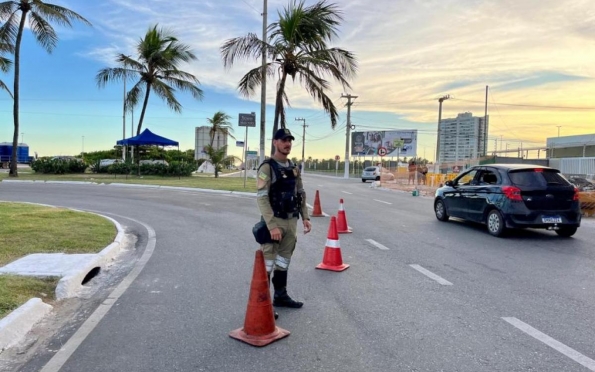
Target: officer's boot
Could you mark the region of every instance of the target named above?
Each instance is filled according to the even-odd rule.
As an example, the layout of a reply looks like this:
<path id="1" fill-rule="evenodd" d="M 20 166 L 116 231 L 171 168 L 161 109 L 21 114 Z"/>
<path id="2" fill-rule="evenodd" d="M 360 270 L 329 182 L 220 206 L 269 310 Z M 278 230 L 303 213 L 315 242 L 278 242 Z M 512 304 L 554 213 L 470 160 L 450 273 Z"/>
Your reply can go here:
<path id="1" fill-rule="evenodd" d="M 270 288 L 270 283 L 271 281 L 270 276 L 271 278 L 271 273 L 267 272 L 267 274 L 269 286 Z M 273 308 L 274 315 L 274 319 L 277 320 L 279 316 L 279 315 Z"/>
<path id="2" fill-rule="evenodd" d="M 277 307 L 302 308 L 303 302 L 293 300 L 288 294 L 286 289 L 287 281 L 287 271 L 275 270 L 272 280 L 274 288 L 274 298 L 273 305 Z"/>

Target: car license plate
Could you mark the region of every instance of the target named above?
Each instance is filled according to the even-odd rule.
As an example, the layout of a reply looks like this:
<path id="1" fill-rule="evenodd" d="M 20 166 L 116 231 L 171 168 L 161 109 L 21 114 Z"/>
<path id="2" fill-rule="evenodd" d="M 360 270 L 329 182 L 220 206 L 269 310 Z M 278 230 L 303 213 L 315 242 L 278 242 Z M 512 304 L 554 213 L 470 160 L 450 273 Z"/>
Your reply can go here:
<path id="1" fill-rule="evenodd" d="M 560 217 L 556 217 L 549 216 L 545 217 L 542 217 L 542 222 L 545 223 L 562 223 L 562 218 Z"/>

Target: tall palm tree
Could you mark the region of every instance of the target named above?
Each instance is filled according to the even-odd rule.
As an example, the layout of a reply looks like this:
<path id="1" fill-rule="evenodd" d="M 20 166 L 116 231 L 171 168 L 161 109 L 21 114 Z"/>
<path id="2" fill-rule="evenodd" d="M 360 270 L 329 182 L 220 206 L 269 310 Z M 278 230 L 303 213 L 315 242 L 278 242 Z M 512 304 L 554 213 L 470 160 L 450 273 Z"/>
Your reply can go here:
<path id="1" fill-rule="evenodd" d="M 14 46 L 14 68 L 13 107 L 14 129 L 10 173 L 11 177 L 18 177 L 17 166 L 17 155 L 19 128 L 20 71 L 21 43 L 27 17 L 29 17 L 29 28 L 38 43 L 50 54 L 56 46 L 59 38 L 51 24 L 52 21 L 60 26 L 72 27 L 72 21 L 79 21 L 87 25 L 91 25 L 87 20 L 75 12 L 64 7 L 48 3 L 41 0 L 11 0 L 0 3 L 0 20 L 5 22 L 0 28 L 0 41 Z"/>
<path id="2" fill-rule="evenodd" d="M 171 109 L 179 114 L 182 110 L 182 106 L 175 97 L 176 90 L 189 91 L 193 97 L 199 100 L 203 98 L 203 91 L 197 86 L 201 83 L 194 75 L 180 70 L 179 66 L 183 63 L 191 62 L 197 59 L 188 45 L 180 43 L 171 31 L 161 28 L 156 25 L 149 29 L 144 37 L 140 39 L 136 47 L 137 56 L 135 60 L 129 56 L 122 54 L 117 55 L 116 60 L 121 67 L 101 69 L 96 76 L 97 85 L 102 89 L 109 82 L 119 82 L 131 79 L 136 75 L 140 78 L 126 95 L 125 106 L 131 109 L 137 105 L 141 95 L 144 95 L 143 105 L 137 128 L 137 135 L 140 134 L 151 91 L 166 102 Z"/>
<path id="3" fill-rule="evenodd" d="M 342 13 L 335 4 L 322 0 L 311 6 L 306 7 L 303 0 L 291 0 L 289 4 L 279 15 L 279 20 L 268 26 L 268 40 L 261 40 L 253 33 L 226 41 L 221 49 L 224 66 L 230 68 L 236 60 L 258 60 L 264 51 L 267 56 L 266 72 L 269 77 L 278 78 L 276 93 L 273 133 L 280 127 L 286 128 L 285 105 L 290 106 L 285 90 L 288 75 L 295 82 L 296 78 L 301 86 L 315 99 L 319 101 L 330 117 L 332 129 L 336 127 L 338 115 L 337 108 L 327 94 L 331 84 L 325 78 L 330 77 L 342 84 L 344 89 L 350 88 L 349 79 L 354 78 L 357 70 L 357 61 L 352 53 L 343 49 L 327 46 L 337 35 L 337 29 L 342 19 Z M 249 97 L 255 94 L 262 81 L 262 66 L 251 70 L 240 80 L 238 88 L 243 96 Z"/>
<path id="4" fill-rule="evenodd" d="M 207 118 L 207 120 L 211 126 L 209 133 L 211 138 L 210 139 L 210 146 L 213 146 L 215 136 L 217 136 L 217 144 L 219 144 L 219 138 L 220 132 L 227 136 L 229 136 L 235 140 L 235 137 L 231 134 L 234 130 L 232 125 L 230 121 L 228 121 L 232 118 L 223 111 L 219 111 L 214 114 L 212 118 Z"/>
<path id="5" fill-rule="evenodd" d="M 10 69 L 13 64 L 11 60 L 1 55 L 8 52 L 11 53 L 15 50 L 11 45 L 0 41 L 0 71 L 7 73 Z M 5 90 L 14 100 L 14 97 L 8 86 L 3 82 L 5 81 L 0 80 L 0 90 Z"/>

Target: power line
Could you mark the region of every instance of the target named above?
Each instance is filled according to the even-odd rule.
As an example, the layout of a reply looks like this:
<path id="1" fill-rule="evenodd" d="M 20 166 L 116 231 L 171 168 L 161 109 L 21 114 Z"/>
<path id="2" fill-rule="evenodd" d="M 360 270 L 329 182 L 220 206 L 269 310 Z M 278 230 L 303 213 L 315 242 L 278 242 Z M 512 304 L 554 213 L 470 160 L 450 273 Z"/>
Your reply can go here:
<path id="1" fill-rule="evenodd" d="M 586 107 L 564 106 L 538 105 L 523 104 L 505 103 L 499 103 L 495 102 L 490 98 L 490 99 L 494 105 L 505 106 L 521 107 L 536 108 L 562 109 L 577 110 L 595 110 L 595 107 Z M 452 98 L 450 99 L 461 101 L 476 103 L 484 103 L 486 102 L 480 101 L 463 99 L 459 98 Z"/>

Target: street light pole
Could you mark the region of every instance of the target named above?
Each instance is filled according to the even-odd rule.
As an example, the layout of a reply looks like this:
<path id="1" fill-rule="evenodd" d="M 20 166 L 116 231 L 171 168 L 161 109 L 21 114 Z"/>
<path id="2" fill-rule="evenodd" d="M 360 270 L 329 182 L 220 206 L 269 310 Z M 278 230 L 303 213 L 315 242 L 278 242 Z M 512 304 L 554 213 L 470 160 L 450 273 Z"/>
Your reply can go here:
<path id="1" fill-rule="evenodd" d="M 21 143 L 25 144 L 24 143 L 24 134 L 25 133 L 21 132 Z"/>
<path id="2" fill-rule="evenodd" d="M 82 149 L 81 156 L 83 156 L 84 152 L 84 140 L 85 136 L 82 136 Z"/>
<path id="3" fill-rule="evenodd" d="M 261 104 L 260 127 L 260 140 L 259 159 L 260 163 L 263 163 L 265 159 L 265 147 L 266 125 L 266 68 L 267 64 L 266 59 L 266 50 L 267 49 L 263 48 L 262 53 L 262 60 L 261 83 Z M 262 15 L 263 19 L 262 32 L 262 39 L 263 43 L 266 42 L 267 34 L 267 0 L 263 0 L 263 11 Z"/>
<path id="4" fill-rule="evenodd" d="M 346 136 L 345 159 L 344 178 L 349 179 L 349 162 L 350 150 L 349 146 L 350 142 L 351 118 L 351 105 L 353 104 L 352 99 L 358 98 L 358 96 L 354 96 L 350 94 L 342 94 L 341 97 L 348 99 L 347 108 L 347 115 Z"/>
<path id="5" fill-rule="evenodd" d="M 305 128 L 307 127 L 306 122 L 307 121 L 303 118 L 295 118 L 295 121 L 302 121 L 303 123 L 303 127 L 302 146 L 302 153 L 301 172 L 304 173 L 305 167 L 305 144 L 306 140 L 305 133 Z"/>
<path id="6" fill-rule="evenodd" d="M 126 80 L 124 77 L 123 92 L 123 140 L 125 139 L 126 125 Z M 126 146 L 122 145 L 122 158 L 124 162 L 126 157 L 126 152 L 125 147 Z"/>
<path id="7" fill-rule="evenodd" d="M 560 130 L 561 126 L 557 126 L 558 130 L 558 137 L 560 137 Z"/>
<path id="8" fill-rule="evenodd" d="M 439 104 L 438 125 L 437 134 L 437 143 L 436 158 L 436 162 L 438 165 L 441 163 L 440 152 L 440 136 L 441 132 L 440 128 L 442 112 L 442 105 L 443 101 L 450 99 L 450 95 L 446 95 L 442 97 L 438 98 Z"/>

